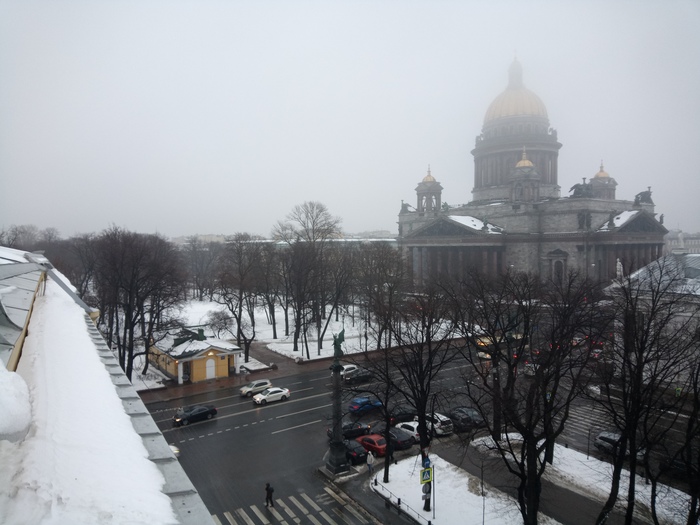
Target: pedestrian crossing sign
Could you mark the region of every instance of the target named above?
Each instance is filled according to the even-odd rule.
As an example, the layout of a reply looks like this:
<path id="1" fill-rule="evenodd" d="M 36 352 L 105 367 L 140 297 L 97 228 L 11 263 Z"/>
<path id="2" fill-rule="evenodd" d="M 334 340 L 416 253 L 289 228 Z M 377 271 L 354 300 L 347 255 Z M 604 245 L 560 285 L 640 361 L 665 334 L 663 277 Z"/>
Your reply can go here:
<path id="1" fill-rule="evenodd" d="M 421 484 L 432 482 L 433 478 L 433 469 L 434 468 L 430 467 L 428 468 L 422 469 L 420 474 L 421 476 Z"/>

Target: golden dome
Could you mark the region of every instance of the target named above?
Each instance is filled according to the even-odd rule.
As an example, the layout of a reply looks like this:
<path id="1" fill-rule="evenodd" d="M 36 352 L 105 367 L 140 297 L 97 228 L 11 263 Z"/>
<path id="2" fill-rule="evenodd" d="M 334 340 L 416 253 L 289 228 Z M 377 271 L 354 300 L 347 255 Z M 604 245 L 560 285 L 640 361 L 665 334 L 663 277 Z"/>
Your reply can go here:
<path id="1" fill-rule="evenodd" d="M 509 68 L 509 84 L 505 91 L 498 95 L 489 107 L 485 115 L 484 124 L 499 118 L 521 116 L 534 116 L 548 119 L 547 109 L 541 99 L 534 93 L 524 87 L 522 80 L 522 67 L 516 58 Z"/>
<path id="2" fill-rule="evenodd" d="M 534 166 L 532 162 L 528 159 L 527 160 L 527 156 L 525 148 L 523 148 L 522 157 L 520 161 L 516 164 L 516 168 L 528 167 L 532 167 Z"/>
<path id="3" fill-rule="evenodd" d="M 422 182 L 436 182 L 436 179 L 431 175 L 430 168 L 428 168 L 428 170 L 427 175 L 423 178 Z"/>
<path id="4" fill-rule="evenodd" d="M 594 178 L 607 178 L 610 176 L 609 175 L 604 169 L 602 161 L 601 162 L 600 171 L 594 175 Z"/>

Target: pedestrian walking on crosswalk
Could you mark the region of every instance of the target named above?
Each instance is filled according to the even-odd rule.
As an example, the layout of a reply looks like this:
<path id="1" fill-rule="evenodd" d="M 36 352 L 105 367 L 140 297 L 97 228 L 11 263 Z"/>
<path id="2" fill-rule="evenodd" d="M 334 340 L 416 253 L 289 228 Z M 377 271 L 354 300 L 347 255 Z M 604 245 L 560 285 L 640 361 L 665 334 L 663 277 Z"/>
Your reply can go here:
<path id="1" fill-rule="evenodd" d="M 274 507 L 274 504 L 272 499 L 272 495 L 274 491 L 274 490 L 273 486 L 272 488 L 269 483 L 266 483 L 265 492 L 266 490 L 266 502 L 265 507 L 269 507 L 267 506 Z"/>

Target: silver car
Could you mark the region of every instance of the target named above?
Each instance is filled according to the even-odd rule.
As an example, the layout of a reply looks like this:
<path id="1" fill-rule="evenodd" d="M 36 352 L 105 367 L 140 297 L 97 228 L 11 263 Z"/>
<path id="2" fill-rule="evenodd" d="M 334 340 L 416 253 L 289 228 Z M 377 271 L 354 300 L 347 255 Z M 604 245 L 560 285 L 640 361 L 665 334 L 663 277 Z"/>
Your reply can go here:
<path id="1" fill-rule="evenodd" d="M 260 379 L 251 382 L 241 388 L 240 389 L 240 397 L 251 397 L 255 394 L 259 393 L 273 386 L 269 379 Z"/>

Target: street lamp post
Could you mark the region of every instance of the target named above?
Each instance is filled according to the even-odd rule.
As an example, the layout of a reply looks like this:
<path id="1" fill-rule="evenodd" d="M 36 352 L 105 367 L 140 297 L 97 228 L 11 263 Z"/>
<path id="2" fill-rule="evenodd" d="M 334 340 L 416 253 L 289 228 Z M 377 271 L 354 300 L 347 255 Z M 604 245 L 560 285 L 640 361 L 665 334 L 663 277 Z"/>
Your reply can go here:
<path id="1" fill-rule="evenodd" d="M 340 372 L 342 368 L 340 364 L 340 358 L 343 354 L 341 348 L 341 344 L 344 340 L 344 329 L 336 337 L 334 334 L 334 359 L 331 367 L 332 373 L 332 396 L 333 418 L 332 434 L 330 444 L 330 448 L 326 465 L 327 470 L 332 474 L 337 475 L 349 471 L 349 468 L 345 454 L 345 448 L 343 443 L 342 428 L 341 395 Z"/>

